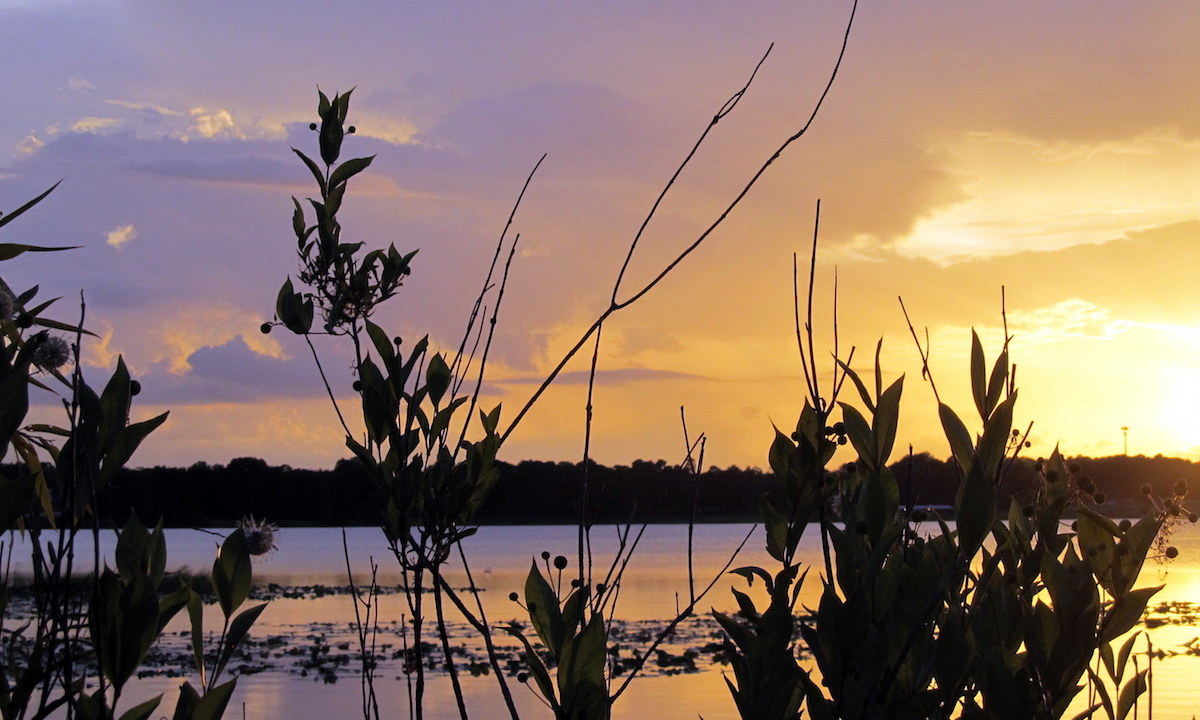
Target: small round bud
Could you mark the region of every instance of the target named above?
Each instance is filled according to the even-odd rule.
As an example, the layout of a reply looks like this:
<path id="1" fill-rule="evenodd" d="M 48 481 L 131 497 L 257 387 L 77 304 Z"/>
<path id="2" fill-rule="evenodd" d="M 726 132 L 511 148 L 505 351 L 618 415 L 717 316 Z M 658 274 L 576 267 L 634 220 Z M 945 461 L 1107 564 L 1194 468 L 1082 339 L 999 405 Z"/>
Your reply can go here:
<path id="1" fill-rule="evenodd" d="M 398 347 L 401 346 L 403 341 L 401 337 L 397 336 L 393 338 L 393 344 Z"/>
<path id="2" fill-rule="evenodd" d="M 1132 522 L 1128 519 L 1122 519 L 1118 524 L 1119 529 L 1123 532 L 1128 531 L 1132 526 Z"/>
<path id="3" fill-rule="evenodd" d="M 1173 493 L 1177 496 L 1186 496 L 1188 489 L 1188 485 L 1187 480 L 1181 478 L 1176 481 L 1173 487 Z"/>
<path id="4" fill-rule="evenodd" d="M 1152 493 L 1152 487 L 1147 483 L 1145 483 L 1140 486 L 1139 491 L 1140 489 L 1141 494 L 1148 496 Z"/>
<path id="5" fill-rule="evenodd" d="M 310 131 L 316 131 L 317 129 L 317 124 L 315 123 L 310 123 L 309 126 Z"/>
<path id="6" fill-rule="evenodd" d="M 142 387 L 140 382 L 136 380 L 131 380 L 130 385 L 130 396 L 137 396 L 141 391 Z"/>
<path id="7" fill-rule="evenodd" d="M 559 570 L 566 569 L 568 562 L 566 556 L 559 555 L 554 558 L 553 564 L 555 568 Z"/>
<path id="8" fill-rule="evenodd" d="M 1072 462 L 1068 469 L 1072 474 L 1079 473 L 1081 468 L 1080 464 L 1077 462 Z"/>
<path id="9" fill-rule="evenodd" d="M 356 132 L 356 127 L 352 125 L 347 128 L 347 134 L 355 134 Z"/>
<path id="10" fill-rule="evenodd" d="M 1188 519 L 1190 523 L 1197 523 L 1198 520 L 1200 520 L 1200 516 L 1195 512 L 1190 512 L 1188 515 Z"/>
<path id="11" fill-rule="evenodd" d="M 355 380 L 352 384 L 352 389 L 356 392 L 362 392 L 363 384 L 361 380 Z"/>
<path id="12" fill-rule="evenodd" d="M 570 582 L 570 586 L 573 588 L 579 588 L 581 584 L 579 579 L 577 578 L 573 578 Z"/>
<path id="13" fill-rule="evenodd" d="M 1174 559 L 1178 557 L 1179 553 L 1178 547 L 1170 546 L 1166 549 L 1165 554 L 1168 559 Z"/>
<path id="14" fill-rule="evenodd" d="M 791 433 L 791 440 L 798 443 L 801 439 L 801 433 L 798 431 L 794 431 L 796 432 Z"/>
<path id="15" fill-rule="evenodd" d="M 541 554 L 541 558 L 545 561 L 545 560 L 549 560 L 551 554 L 547 551 L 543 551 Z"/>
<path id="16" fill-rule="evenodd" d="M 1103 504 L 1107 502 L 1107 497 L 1105 493 L 1101 492 L 1095 492 L 1093 496 L 1094 501 L 1098 504 Z"/>
<path id="17" fill-rule="evenodd" d="M 517 602 L 519 598 L 519 596 L 517 592 L 510 592 L 508 596 L 509 600 L 513 602 Z"/>
<path id="18" fill-rule="evenodd" d="M 838 422 L 834 424 L 833 428 L 833 432 L 839 435 L 844 435 L 846 432 L 846 428 L 844 422 Z"/>
<path id="19" fill-rule="evenodd" d="M 265 322 L 260 325 L 260 332 L 263 334 L 269 334 L 273 328 L 272 324 L 268 322 Z"/>
<path id="20" fill-rule="evenodd" d="M 847 437 L 844 435 L 838 435 L 837 445 L 846 445 L 848 441 Z"/>
<path id="21" fill-rule="evenodd" d="M 529 674 L 525 672 L 520 672 L 517 676 L 518 682 L 523 683 L 527 683 L 529 679 Z"/>
<path id="22" fill-rule="evenodd" d="M 1071 530 L 1075 532 L 1079 531 L 1078 530 L 1078 523 L 1077 521 L 1073 521 L 1070 525 Z"/>
<path id="23" fill-rule="evenodd" d="M 1020 433 L 1019 429 L 1014 428 L 1011 433 L 1013 438 L 1019 437 Z"/>
<path id="24" fill-rule="evenodd" d="M 604 583 L 598 583 L 596 586 L 596 591 L 598 595 L 604 593 L 607 589 L 607 585 Z"/>
<path id="25" fill-rule="evenodd" d="M 1031 448 L 1032 444 L 1031 441 L 1025 441 L 1024 444 L 1024 448 L 1029 449 L 1027 448 Z"/>

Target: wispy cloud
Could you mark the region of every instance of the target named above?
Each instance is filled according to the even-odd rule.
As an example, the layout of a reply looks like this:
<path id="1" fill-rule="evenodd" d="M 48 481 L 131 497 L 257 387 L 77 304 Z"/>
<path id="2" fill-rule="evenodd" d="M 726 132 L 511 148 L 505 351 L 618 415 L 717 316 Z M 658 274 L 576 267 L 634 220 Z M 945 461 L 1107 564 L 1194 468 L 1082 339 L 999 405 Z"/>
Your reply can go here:
<path id="1" fill-rule="evenodd" d="M 72 77 L 68 79 L 66 86 L 61 89 L 70 92 L 80 92 L 87 93 L 94 92 L 98 90 L 97 86 L 91 82 L 85 79 L 77 77 Z"/>
<path id="2" fill-rule="evenodd" d="M 106 240 L 107 244 L 115 248 L 120 249 L 128 242 L 136 238 L 138 234 L 137 230 L 133 224 L 126 224 L 106 233 Z"/>
<path id="3" fill-rule="evenodd" d="M 122 121 L 116 118 L 98 117 L 89 116 L 80 119 L 73 123 L 69 128 L 70 132 L 85 133 L 94 133 L 117 127 L 122 125 Z"/>

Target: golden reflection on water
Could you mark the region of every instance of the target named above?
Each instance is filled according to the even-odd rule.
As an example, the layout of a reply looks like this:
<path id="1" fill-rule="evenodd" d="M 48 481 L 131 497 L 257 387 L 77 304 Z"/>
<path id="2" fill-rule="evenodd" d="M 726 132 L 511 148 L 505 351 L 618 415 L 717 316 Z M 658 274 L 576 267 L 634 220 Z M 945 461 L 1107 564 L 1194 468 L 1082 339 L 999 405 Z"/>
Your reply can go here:
<path id="1" fill-rule="evenodd" d="M 316 675 L 299 677 L 292 656 L 280 655 L 270 662 L 271 669 L 242 677 L 227 717 L 241 718 L 243 704 L 247 720 L 292 717 L 352 718 L 361 716 L 360 683 L 351 666 L 342 670 L 335 684 L 326 684 Z M 530 562 L 543 551 L 574 557 L 575 530 L 569 527 L 483 528 L 468 549 L 474 578 L 491 624 L 527 619 L 522 609 L 507 598 L 509 592 L 522 590 Z M 618 616 L 627 620 L 665 620 L 688 601 L 687 533 L 677 525 L 649 529 L 622 585 Z M 617 704 L 615 718 L 650 716 L 657 720 L 694 719 L 699 713 L 709 720 L 734 719 L 736 713 L 720 675 L 721 665 L 700 673 L 638 678 Z M 304 652 L 317 635 L 329 642 L 350 641 L 354 605 L 347 594 L 324 594 L 314 587 L 304 598 L 274 598 L 252 633 L 253 638 L 286 637 L 288 644 Z M 283 529 L 278 553 L 255 566 L 259 580 L 318 586 L 345 585 L 340 530 Z M 1200 657 L 1186 654 L 1185 644 L 1200 634 L 1198 625 L 1168 622 L 1148 631 L 1155 648 L 1178 654 L 1153 664 L 1154 708 L 1157 718 L 1188 718 L 1200 704 Z M 1181 551 L 1178 559 L 1166 565 L 1148 561 L 1139 585 L 1167 584 L 1150 604 L 1189 603 L 1194 612 L 1200 599 L 1200 529 L 1186 525 L 1169 541 Z M 706 526 L 697 528 L 694 575 L 701 586 L 716 577 L 748 526 Z M 380 565 L 379 580 L 394 587 L 398 577 L 377 529 L 350 530 L 350 552 L 357 568 L 366 568 L 369 555 Z M 473 718 L 495 717 L 500 701 L 494 677 L 462 677 Z M 384 640 L 399 648 L 401 625 L 409 613 L 403 594 L 393 591 L 376 598 Z M 394 664 L 381 675 L 377 688 L 385 716 L 406 717 L 407 682 Z M 202 568 L 213 546 L 211 538 L 168 538 L 174 562 Z M 427 717 L 436 720 L 458 718 L 446 676 L 430 676 Z M 805 534 L 801 561 L 814 566 L 801 597 L 803 605 L 814 606 L 819 596 L 821 560 L 819 536 Z M 167 691 L 161 713 L 168 716 L 182 678 L 149 677 L 128 692 L 126 703 Z M 745 587 L 743 578 L 725 575 L 699 605 L 699 615 L 706 616 L 710 608 L 733 609 L 730 586 Z M 512 687 L 523 717 L 545 717 L 547 712 L 529 690 L 513 682 Z M 732 567 L 768 563 L 760 544 L 761 529 Z M 615 545 L 609 529 L 597 532 L 592 552 L 600 565 L 606 565 Z M 220 630 L 220 613 L 210 607 L 204 621 L 209 631 Z M 459 567 L 450 571 L 451 585 L 465 587 L 466 576 Z M 179 617 L 167 630 L 179 638 L 186 625 Z M 359 572 L 355 581 L 364 585 L 370 575 Z"/>

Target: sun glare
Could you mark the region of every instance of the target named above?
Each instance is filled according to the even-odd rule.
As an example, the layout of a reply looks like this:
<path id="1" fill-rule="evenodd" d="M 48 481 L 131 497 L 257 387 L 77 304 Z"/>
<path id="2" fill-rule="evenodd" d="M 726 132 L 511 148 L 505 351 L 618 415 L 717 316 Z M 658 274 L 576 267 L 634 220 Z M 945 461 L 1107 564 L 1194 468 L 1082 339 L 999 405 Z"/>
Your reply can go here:
<path id="1" fill-rule="evenodd" d="M 1164 387 L 1160 408 L 1161 414 L 1161 425 L 1164 433 L 1163 446 L 1177 450 L 1178 454 L 1195 455 L 1200 447 L 1200 368 L 1167 368 L 1162 371 Z"/>

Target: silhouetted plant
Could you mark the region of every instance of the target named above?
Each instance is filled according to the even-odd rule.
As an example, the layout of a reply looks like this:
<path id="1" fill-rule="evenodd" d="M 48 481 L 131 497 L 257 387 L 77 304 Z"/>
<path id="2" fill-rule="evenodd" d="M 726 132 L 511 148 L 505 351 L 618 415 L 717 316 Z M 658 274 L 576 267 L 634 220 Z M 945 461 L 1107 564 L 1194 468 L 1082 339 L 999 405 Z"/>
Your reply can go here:
<path id="1" fill-rule="evenodd" d="M 1017 395 L 1008 358 L 1009 336 L 989 372 L 980 338 L 972 334 L 970 380 L 981 430 L 973 435 L 955 412 L 939 400 L 939 415 L 960 474 L 953 529 L 938 516 L 932 534 L 925 530 L 926 512 L 900 505 L 898 484 L 887 465 L 898 425 L 903 376 L 885 389 L 877 347 L 873 389 L 839 357 L 828 396 L 820 392 L 812 340 L 811 289 L 806 349 L 800 329 L 797 291 L 797 332 L 810 396 L 791 436 L 778 431 L 770 452 L 772 469 L 785 491 L 786 501 L 763 503 L 767 550 L 781 565 L 776 575 L 757 567 L 736 570 L 750 581 L 761 578 L 770 599 L 762 614 L 747 594 L 735 590 L 740 616 L 715 615 L 725 632 L 736 682 L 729 685 L 743 718 L 798 718 L 803 707 L 812 718 L 1061 718 L 1089 679 L 1098 699 L 1080 717 L 1104 709 L 1110 717 L 1124 717 L 1146 687 L 1144 670 L 1120 686 L 1133 639 L 1127 640 L 1115 654 L 1111 645 L 1135 626 L 1158 587 L 1134 588 L 1142 565 L 1168 517 L 1188 514 L 1182 504 L 1186 484 L 1134 523 L 1122 525 L 1098 511 L 1104 497 L 1076 465 L 1067 466 L 1058 452 L 1038 464 L 1040 480 L 1030 497 L 1012 499 L 1007 514 L 997 513 L 997 491 L 1029 434 L 1013 428 L 1013 409 Z M 821 600 L 798 631 L 816 666 L 812 673 L 801 670 L 795 660 L 793 610 L 804 575 L 793 561 L 796 542 L 815 513 L 825 543 Z M 835 399 L 846 378 L 856 387 L 865 412 L 839 401 L 843 420 L 830 424 Z M 837 443 L 850 442 L 857 460 L 838 474 L 825 469 Z M 1115 704 L 1100 676 L 1087 666 L 1098 655 L 1118 692 Z M 924 373 L 937 395 L 925 347 L 918 341 Z M 836 495 L 838 516 L 826 504 Z"/>
<path id="2" fill-rule="evenodd" d="M 12 449 L 21 462 L 0 471 L 0 532 L 18 532 L 29 535 L 33 606 L 24 622 L 8 628 L 9 565 L 0 574 L 0 718 L 43 718 L 60 713 L 85 720 L 145 720 L 159 707 L 161 695 L 116 714 L 124 689 L 171 618 L 188 606 L 198 655 L 202 646 L 199 597 L 182 581 L 174 591 L 163 583 L 168 552 L 161 526 L 148 531 L 132 513 L 116 536 L 114 569 L 101 565 L 101 534 L 97 498 L 149 434 L 165 421 L 167 414 L 130 424 L 131 399 L 141 390 L 121 358 L 100 394 L 84 381 L 79 359 L 86 305 L 82 302 L 78 325 L 52 319 L 46 312 L 57 300 L 37 301 L 38 286 L 17 294 L 0 279 L 0 460 Z M 228 616 L 250 585 L 249 557 L 239 531 L 232 534 L 214 568 L 214 583 L 228 620 L 217 652 L 222 659 L 213 674 L 214 680 L 265 605 L 243 613 L 229 622 Z M 174 716 L 179 720 L 214 720 L 220 717 L 237 681 L 233 679 L 220 686 L 207 685 L 203 697 L 185 683 Z M 27 423 L 31 388 L 59 395 L 67 412 L 67 424 Z M 92 534 L 94 568 L 85 574 L 76 569 L 76 542 L 82 532 Z M 0 262 L 24 253 L 70 249 L 1 243 Z M 0 220 L 1 227 L 42 201 L 53 187 Z M 73 344 L 50 330 L 74 335 Z"/>
<path id="3" fill-rule="evenodd" d="M 508 243 L 505 237 L 524 194 L 523 188 L 500 240 L 456 353 L 446 355 L 431 348 L 427 335 L 403 352 L 405 344 L 369 320 L 373 311 L 396 292 L 409 272 L 415 251 L 403 255 L 393 247 L 366 252 L 360 243 L 344 242 L 338 216 L 350 179 L 371 165 L 372 157 L 341 160 L 343 140 L 355 131 L 347 122 L 350 92 L 329 97 L 319 91 L 317 132 L 321 163 L 295 150 L 316 180 L 320 198 L 310 200 L 312 224 L 303 205 L 293 197 L 293 226 L 301 266 L 299 278 L 305 287 L 297 290 L 289 277 L 278 292 L 274 320 L 263 324 L 263 333 L 280 325 L 305 338 L 320 369 L 320 361 L 310 336 L 321 332 L 348 338 L 354 347 L 354 387 L 360 398 L 364 431 L 357 435 L 350 428 L 326 379 L 326 389 L 340 419 L 348 447 L 364 465 L 387 500 L 379 521 L 402 571 L 411 618 L 414 677 L 410 676 L 410 710 L 418 719 L 424 714 L 424 590 L 432 590 L 438 633 L 460 716 L 468 716 L 445 628 L 442 599 L 448 599 L 483 638 L 508 711 L 515 719 L 517 712 L 492 645 L 491 630 L 477 595 L 471 610 L 445 580 L 442 570 L 457 549 L 474 593 L 475 587 L 459 543 L 474 532 L 473 519 L 497 481 L 496 452 L 566 365 L 591 338 L 595 340 L 589 398 L 594 379 L 601 329 L 606 321 L 650 292 L 720 226 L 775 160 L 808 130 L 828 91 L 828 85 L 805 124 L 778 147 L 713 223 L 691 242 L 647 284 L 624 300 L 618 297 L 623 278 L 643 233 L 663 200 L 718 122 L 737 107 L 766 56 L 748 82 L 720 108 L 661 192 L 634 238 L 614 284 L 611 302 L 568 351 L 502 431 L 500 406 L 478 414 L 481 439 L 468 440 L 497 318 L 517 240 Z M 578 548 L 578 588 L 594 587 L 588 537 L 591 525 L 586 504 L 588 490 L 585 476 Z M 364 716 L 377 715 L 367 634 L 360 632 L 364 694 Z M 620 687 L 610 693 L 608 667 L 602 663 L 603 701 L 579 717 L 597 717 L 592 710 L 603 707 L 602 718 L 649 655 L 647 650 Z M 583 605 L 580 620 L 589 640 L 598 632 L 604 648 L 608 638 L 600 609 Z M 655 647 L 704 597 L 693 586 L 689 591 L 692 601 L 654 642 Z M 588 468 L 591 414 L 590 399 L 583 465 Z M 848 42 L 849 26 L 829 83 L 833 82 Z M 318 313 L 324 319 L 323 330 L 314 326 Z M 492 293 L 495 297 L 490 311 L 484 304 Z M 559 690 L 576 685 L 569 677 Z M 588 663 L 587 682 L 596 679 Z M 530 603 L 545 608 L 545 597 Z M 473 391 L 461 390 L 473 378 Z M 470 370 L 481 345 L 476 370 Z M 609 586 L 619 584 L 620 570 Z M 507 243 L 507 260 L 499 263 Z"/>
<path id="4" fill-rule="evenodd" d="M 340 161 L 344 138 L 355 130 L 346 124 L 351 92 L 328 98 L 322 91 L 317 108 L 321 122 L 309 126 L 318 133 L 322 167 L 303 152 L 295 150 L 317 181 L 320 198 L 310 200 L 315 222 L 309 226 L 303 206 L 295 198 L 293 219 L 304 290 L 296 292 L 289 277 L 278 294 L 275 323 L 265 323 L 264 333 L 276 323 L 305 338 L 321 366 L 311 338 L 316 310 L 324 317 L 323 333 L 346 337 L 354 346 L 354 387 L 360 398 L 364 432 L 357 438 L 346 423 L 332 389 L 328 394 L 342 421 L 347 446 L 361 462 L 386 499 L 378 520 L 402 572 L 412 621 L 415 679 L 410 687 L 410 703 L 416 717 L 422 717 L 425 685 L 425 590 L 432 590 L 436 610 L 434 617 L 459 706 L 466 712 L 448 642 L 442 603 L 447 594 L 490 644 L 490 630 L 477 601 L 478 618 L 470 613 L 441 573 L 459 542 L 474 533 L 473 518 L 498 478 L 495 457 L 501 441 L 497 431 L 501 407 L 478 413 L 484 437 L 467 441 L 467 417 L 475 411 L 481 381 L 470 394 L 462 392 L 471 359 L 463 350 L 488 313 L 482 300 L 495 288 L 496 303 L 478 372 L 480 381 L 505 282 L 493 289 L 489 277 L 476 303 L 458 353 L 452 357 L 431 350 L 428 336 L 419 339 L 405 354 L 403 342 L 369 320 L 373 311 L 401 287 L 416 251 L 401 255 L 392 244 L 385 250 L 364 251 L 361 243 L 343 242 L 338 215 L 350 179 L 370 166 L 371 157 Z M 367 635 L 360 633 L 365 688 L 364 714 L 377 713 Z M 489 652 L 502 692 L 513 708 L 496 655 Z M 494 272 L 505 238 L 502 234 L 492 268 Z"/>

